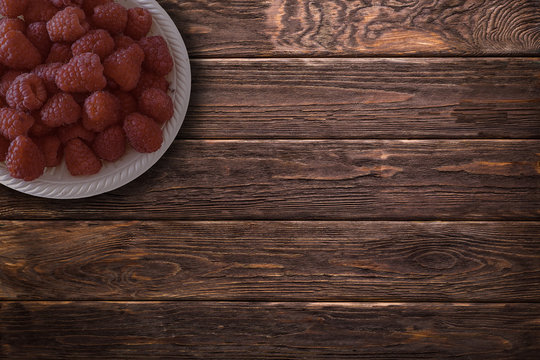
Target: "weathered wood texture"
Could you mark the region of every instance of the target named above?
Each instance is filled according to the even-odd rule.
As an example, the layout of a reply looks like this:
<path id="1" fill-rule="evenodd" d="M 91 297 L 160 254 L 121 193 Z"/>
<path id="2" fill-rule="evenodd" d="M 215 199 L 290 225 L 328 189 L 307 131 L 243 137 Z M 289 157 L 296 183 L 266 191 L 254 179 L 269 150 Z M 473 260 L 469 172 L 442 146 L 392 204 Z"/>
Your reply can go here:
<path id="1" fill-rule="evenodd" d="M 282 300 L 445 301 L 540 301 L 540 241 L 540 222 L 494 223 L 326 222 L 159 222 L 145 221 L 123 222 L 45 222 L 9 221 L 0 223 L 0 299 L 38 299 L 108 300 L 137 299 L 258 300 L 273 301 Z"/>
<path id="2" fill-rule="evenodd" d="M 463 59 L 432 58 L 428 59 L 246 59 L 192 60 L 193 90 L 189 113 L 179 135 L 184 138 L 313 138 L 540 138 L 540 58 L 485 58 Z"/>
<path id="3" fill-rule="evenodd" d="M 500 55 L 533 54 L 540 50 L 540 1 L 536 0 L 367 0 L 255 0 L 249 1 L 209 0 L 158 0 L 172 17 L 186 40 L 191 56 L 217 57 L 232 56 L 316 56 L 439 55 Z"/>
<path id="4" fill-rule="evenodd" d="M 93 359 L 97 358 L 118 359 L 124 358 L 135 359 L 320 359 L 481 359 L 536 360 L 540 351 L 540 304 L 492 304 L 308 303 L 270 303 L 160 302 L 147 303 L 113 302 L 0 302 L 0 355 L 10 359 Z"/>
<path id="5" fill-rule="evenodd" d="M 179 219 L 210 220 L 227 219 L 320 220 L 331 219 L 354 220 L 419 220 L 426 219 L 453 220 L 540 219 L 540 140 L 465 140 L 455 141 L 439 140 L 269 141 L 185 140 L 175 142 L 164 158 L 144 176 L 122 188 L 94 198 L 71 201 L 50 200 L 10 194 L 13 190 L 2 187 L 0 191 L 0 219 Z"/>

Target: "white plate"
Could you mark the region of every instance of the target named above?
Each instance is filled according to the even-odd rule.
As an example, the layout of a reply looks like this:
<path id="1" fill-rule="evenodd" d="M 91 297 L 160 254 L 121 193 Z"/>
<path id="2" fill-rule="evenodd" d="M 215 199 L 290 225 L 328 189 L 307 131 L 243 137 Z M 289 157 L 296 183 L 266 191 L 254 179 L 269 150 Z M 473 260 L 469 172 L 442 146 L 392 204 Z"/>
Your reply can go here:
<path id="1" fill-rule="evenodd" d="M 101 171 L 97 174 L 90 176 L 77 177 L 71 176 L 64 162 L 56 168 L 47 168 L 41 177 L 30 182 L 12 178 L 6 168 L 4 163 L 0 161 L 0 183 L 20 192 L 39 197 L 61 199 L 70 199 L 90 197 L 116 189 L 130 182 L 151 168 L 163 155 L 170 146 L 179 132 L 187 111 L 191 87 L 191 78 L 190 65 L 187 50 L 180 34 L 175 24 L 161 6 L 154 0 L 121 0 L 117 2 L 129 8 L 137 6 L 148 9 L 153 16 L 153 25 L 149 35 L 162 35 L 167 42 L 174 61 L 173 71 L 167 76 L 170 83 L 170 95 L 173 101 L 175 110 L 173 118 L 167 122 L 163 128 L 164 141 L 159 151 L 149 154 L 140 154 L 128 146 L 126 153 L 121 159 L 113 163 L 104 161 Z"/>

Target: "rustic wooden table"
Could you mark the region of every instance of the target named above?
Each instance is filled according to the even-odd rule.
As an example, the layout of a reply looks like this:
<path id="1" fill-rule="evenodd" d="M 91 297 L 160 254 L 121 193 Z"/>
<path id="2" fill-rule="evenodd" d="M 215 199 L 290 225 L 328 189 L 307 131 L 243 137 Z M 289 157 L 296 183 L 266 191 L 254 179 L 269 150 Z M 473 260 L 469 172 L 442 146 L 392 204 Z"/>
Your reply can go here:
<path id="1" fill-rule="evenodd" d="M 0 192 L 0 359 L 148 359 L 155 358 L 260 359 L 361 359 L 539 359 L 540 348 L 540 76 L 540 18 L 540 0 L 160 0 L 184 36 L 192 59 L 193 89 L 189 113 L 179 137 L 161 161 L 146 174 L 121 189 L 93 198 L 74 201 L 53 201 L 25 196 L 2 186 Z"/>

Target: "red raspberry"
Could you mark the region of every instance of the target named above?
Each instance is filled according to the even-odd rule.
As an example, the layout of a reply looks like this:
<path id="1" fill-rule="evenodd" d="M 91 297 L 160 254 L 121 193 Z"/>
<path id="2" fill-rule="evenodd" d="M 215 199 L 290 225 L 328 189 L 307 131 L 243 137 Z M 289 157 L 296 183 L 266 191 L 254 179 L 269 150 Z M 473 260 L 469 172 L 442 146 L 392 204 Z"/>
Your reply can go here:
<path id="1" fill-rule="evenodd" d="M 71 95 L 66 93 L 58 93 L 49 99 L 41 110 L 40 115 L 42 122 L 49 127 L 58 127 L 64 125 L 68 125 L 77 122 L 81 115 L 81 108 L 75 101 Z"/>
<path id="2" fill-rule="evenodd" d="M 91 18 L 92 23 L 97 27 L 107 30 L 113 34 L 117 34 L 123 32 L 126 26 L 128 19 L 128 13 L 126 8 L 119 4 L 115 3 L 107 3 L 107 4 L 96 6 L 93 11 L 93 14 Z"/>
<path id="3" fill-rule="evenodd" d="M 138 104 L 140 112 L 154 119 L 158 123 L 162 125 L 172 118 L 174 112 L 174 108 L 172 100 L 166 92 L 156 88 L 151 88 L 144 91 L 138 100 Z"/>
<path id="4" fill-rule="evenodd" d="M 35 121 L 31 128 L 30 128 L 28 133 L 32 136 L 35 137 L 42 137 L 49 134 L 54 130 L 53 128 L 46 125 L 41 121 L 41 119 L 39 111 L 36 111 L 32 112 L 32 117 L 33 117 Z"/>
<path id="5" fill-rule="evenodd" d="M 134 39 L 139 40 L 143 37 L 149 32 L 152 25 L 152 17 L 149 11 L 143 8 L 137 7 L 128 10 L 128 18 L 126 27 L 124 33 Z"/>
<path id="6" fill-rule="evenodd" d="M 23 15 L 26 23 L 30 23 L 50 20 L 59 10 L 51 3 L 47 0 L 28 0 L 28 5 L 25 10 Z"/>
<path id="7" fill-rule="evenodd" d="M 119 121 L 120 109 L 120 105 L 117 98 L 109 92 L 105 91 L 99 91 L 93 93 L 85 100 L 83 108 L 82 124 L 86 129 L 97 132 L 100 132 Z"/>
<path id="8" fill-rule="evenodd" d="M 11 142 L 1 135 L 0 136 L 0 161 L 5 161 L 8 151 L 10 143 Z"/>
<path id="9" fill-rule="evenodd" d="M 163 135 L 160 126 L 150 118 L 144 115 L 137 113 L 132 113 L 125 118 L 123 128 L 132 147 L 137 151 L 143 153 L 151 153 L 159 150 L 163 141 Z"/>
<path id="10" fill-rule="evenodd" d="M 134 94 L 138 99 L 146 89 L 153 88 L 157 88 L 167 93 L 169 87 L 169 83 L 165 78 L 143 70 L 139 81 L 136 87 L 133 91 Z"/>
<path id="11" fill-rule="evenodd" d="M 6 94 L 6 101 L 11 107 L 19 110 L 28 111 L 39 109 L 47 99 L 47 92 L 42 80 L 34 73 L 26 73 L 21 75 L 20 75 L 13 81 Z"/>
<path id="12" fill-rule="evenodd" d="M 26 8 L 28 4 L 28 0 L 0 0 L 0 14 L 3 16 L 14 18 L 22 15 Z"/>
<path id="13" fill-rule="evenodd" d="M 141 49 L 136 43 L 127 48 L 117 50 L 104 61 L 104 74 L 111 79 L 124 91 L 130 91 L 134 89 L 138 83 L 141 71 L 141 65 L 144 58 L 144 54 Z"/>
<path id="14" fill-rule="evenodd" d="M 63 65 L 62 63 L 52 63 L 48 64 L 42 64 L 37 66 L 33 71 L 37 76 L 41 78 L 49 95 L 56 94 L 59 90 L 56 85 L 55 78 L 58 71 Z"/>
<path id="15" fill-rule="evenodd" d="M 23 135 L 27 135 L 28 131 L 34 123 L 34 118 L 30 115 L 24 112 L 15 109 L 7 108 L 0 108 L 0 135 L 1 135 L 10 140 L 14 140 L 18 136 Z"/>
<path id="16" fill-rule="evenodd" d="M 72 44 L 71 48 L 73 55 L 78 55 L 83 53 L 90 52 L 97 54 L 102 61 L 114 51 L 115 44 L 113 39 L 107 31 L 100 29 L 96 30 L 92 30 Z"/>
<path id="17" fill-rule="evenodd" d="M 95 133 L 86 129 L 82 126 L 81 122 L 77 122 L 77 123 L 62 127 L 58 128 L 57 133 L 62 143 L 62 144 L 66 144 L 70 140 L 75 138 L 79 138 L 83 140 L 87 143 L 91 143 L 95 137 Z"/>
<path id="18" fill-rule="evenodd" d="M 115 49 L 127 48 L 132 45 L 136 43 L 131 37 L 125 35 L 119 34 L 114 37 L 115 45 Z"/>
<path id="19" fill-rule="evenodd" d="M 65 146 L 64 151 L 66 164 L 69 171 L 73 176 L 92 175 L 98 173 L 102 166 L 101 162 L 88 145 L 78 138 L 76 138 L 69 141 Z"/>
<path id="20" fill-rule="evenodd" d="M 13 69 L 29 70 L 32 69 L 41 63 L 41 54 L 22 32 L 13 30 L 8 32 L 2 37 L 0 37 L 0 62 L 6 66 Z"/>
<path id="21" fill-rule="evenodd" d="M 56 78 L 56 84 L 62 91 L 69 92 L 90 92 L 103 89 L 106 85 L 106 80 L 103 74 L 104 67 L 101 63 L 98 55 L 90 53 L 84 53 L 74 57 L 66 64 L 59 69 Z"/>
<path id="22" fill-rule="evenodd" d="M 123 156 L 126 150 L 126 140 L 124 132 L 120 125 L 115 125 L 108 128 L 102 132 L 98 133 L 93 143 L 92 147 L 97 156 L 105 160 L 113 162 L 117 160 Z"/>
<path id="23" fill-rule="evenodd" d="M 67 63 L 73 56 L 70 46 L 66 44 L 60 43 L 53 43 L 51 47 L 50 51 L 46 60 L 46 63 Z"/>
<path id="24" fill-rule="evenodd" d="M 61 143 L 57 135 L 48 135 L 34 140 L 36 144 L 44 155 L 45 163 L 45 167 L 54 167 L 60 164 L 62 157 L 62 151 Z"/>
<path id="25" fill-rule="evenodd" d="M 160 76 L 166 76 L 173 68 L 173 61 L 167 44 L 163 37 L 159 36 L 154 36 L 141 39 L 139 43 L 143 50 L 145 55 L 143 66 L 146 70 L 153 72 Z"/>
<path id="26" fill-rule="evenodd" d="M 10 70 L 4 74 L 0 80 L 0 95 L 5 98 L 7 91 L 13 82 L 19 75 L 23 74 L 23 72 L 21 71 Z"/>
<path id="27" fill-rule="evenodd" d="M 26 26 L 25 22 L 18 18 L 4 18 L 0 19 L 0 36 L 4 36 L 8 31 L 14 30 L 19 31 L 23 33 L 26 31 Z"/>
<path id="28" fill-rule="evenodd" d="M 41 55 L 44 60 L 48 56 L 52 43 L 50 39 L 47 31 L 45 22 L 36 22 L 28 25 L 26 32 L 26 34 L 31 43 L 37 48 Z"/>
<path id="29" fill-rule="evenodd" d="M 137 112 L 138 108 L 137 102 L 134 96 L 127 92 L 120 91 L 116 91 L 113 93 L 119 101 L 121 111 L 120 118 L 122 121 L 129 113 Z"/>
<path id="30" fill-rule="evenodd" d="M 83 1 L 84 0 L 49 0 L 53 5 L 59 8 L 61 8 L 71 6 L 76 6 L 80 7 L 82 5 Z"/>
<path id="31" fill-rule="evenodd" d="M 68 7 L 56 13 L 46 24 L 50 39 L 55 42 L 63 41 L 68 42 L 72 42 L 83 36 L 88 31 L 89 27 L 88 23 L 85 20 L 85 14 L 82 9 L 75 7 Z"/>
<path id="32" fill-rule="evenodd" d="M 113 0 L 84 0 L 82 7 L 86 14 L 89 19 L 93 14 L 94 8 L 100 5 L 108 4 L 113 2 Z"/>
<path id="33" fill-rule="evenodd" d="M 22 179 L 26 181 L 31 181 L 39 177 L 43 174 L 45 166 L 45 159 L 39 147 L 27 136 L 19 136 L 12 141 L 9 147 L 5 162 L 10 174 L 13 178 Z"/>

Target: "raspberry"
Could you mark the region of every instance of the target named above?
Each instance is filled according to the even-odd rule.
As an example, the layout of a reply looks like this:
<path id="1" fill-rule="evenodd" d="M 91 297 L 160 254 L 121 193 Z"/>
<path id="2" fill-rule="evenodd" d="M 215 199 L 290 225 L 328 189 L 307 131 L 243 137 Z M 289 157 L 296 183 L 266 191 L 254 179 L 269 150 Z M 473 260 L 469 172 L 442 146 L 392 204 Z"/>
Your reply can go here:
<path id="1" fill-rule="evenodd" d="M 0 14 L 4 16 L 14 18 L 22 15 L 28 4 L 28 0 L 0 0 Z"/>
<path id="2" fill-rule="evenodd" d="M 139 41 L 139 44 L 143 50 L 145 55 L 143 66 L 146 70 L 153 72 L 160 76 L 165 76 L 173 69 L 173 60 L 170 54 L 168 46 L 163 37 L 159 36 L 145 37 Z"/>
<path id="3" fill-rule="evenodd" d="M 73 56 L 70 46 L 66 44 L 60 43 L 53 43 L 51 47 L 50 51 L 46 60 L 46 63 L 67 63 Z"/>
<path id="4" fill-rule="evenodd" d="M 125 35 L 119 34 L 114 37 L 115 45 L 115 49 L 127 48 L 132 45 L 136 43 L 131 37 Z"/>
<path id="5" fill-rule="evenodd" d="M 5 162 L 8 170 L 13 178 L 22 179 L 26 181 L 31 181 L 39 177 L 43 174 L 45 166 L 45 159 L 40 149 L 29 137 L 23 136 L 19 136 L 13 140 L 9 147 Z"/>
<path id="6" fill-rule="evenodd" d="M 102 163 L 89 147 L 81 140 L 76 138 L 69 141 L 65 146 L 64 151 L 66 164 L 69 171 L 73 176 L 92 175 L 98 173 L 102 167 Z"/>
<path id="7" fill-rule="evenodd" d="M 53 5 L 59 8 L 61 8 L 71 6 L 81 6 L 83 2 L 83 0 L 49 0 Z"/>
<path id="8" fill-rule="evenodd" d="M 23 33 L 26 31 L 26 26 L 25 22 L 18 18 L 4 18 L 0 19 L 0 36 L 4 36 L 8 31 L 14 30 L 19 31 Z"/>
<path id="9" fill-rule="evenodd" d="M 41 54 L 22 32 L 13 30 L 8 32 L 2 37 L 0 37 L 0 62 L 6 66 L 15 69 L 32 69 L 41 63 Z"/>
<path id="10" fill-rule="evenodd" d="M 157 151 L 160 148 L 163 141 L 163 135 L 160 126 L 150 118 L 144 115 L 137 113 L 132 113 L 125 118 L 123 128 L 132 147 L 137 151 L 143 153 L 149 153 Z"/>
<path id="11" fill-rule="evenodd" d="M 37 48 L 41 55 L 44 60 L 49 53 L 52 43 L 50 39 L 47 31 L 45 22 L 36 22 L 28 25 L 26 32 L 26 35 L 32 44 Z"/>
<path id="12" fill-rule="evenodd" d="M 124 33 L 134 39 L 139 40 L 143 37 L 149 32 L 152 25 L 152 17 L 149 11 L 139 7 L 128 9 L 128 18 L 126 27 Z"/>
<path id="13" fill-rule="evenodd" d="M 81 115 L 81 108 L 75 101 L 71 95 L 66 93 L 58 93 L 48 100 L 41 110 L 40 114 L 42 122 L 49 127 L 58 127 L 64 125 L 68 125 L 77 122 Z"/>
<path id="14" fill-rule="evenodd" d="M 10 143 L 11 142 L 1 135 L 0 136 L 0 161 L 5 161 L 8 150 Z"/>
<path id="15" fill-rule="evenodd" d="M 47 0 L 28 0 L 28 5 L 25 10 L 23 14 L 24 18 L 27 23 L 30 23 L 50 20 L 59 10 L 51 3 Z"/>
<path id="16" fill-rule="evenodd" d="M 168 90 L 169 84 L 167 80 L 163 77 L 158 76 L 154 74 L 143 70 L 139 81 L 136 87 L 133 91 L 134 94 L 138 99 L 146 89 L 151 88 L 157 88 L 165 92 L 169 91 Z"/>
<path id="17" fill-rule="evenodd" d="M 73 55 L 78 55 L 87 52 L 91 52 L 96 54 L 103 60 L 114 51 L 115 44 L 113 39 L 107 31 L 100 29 L 96 30 L 92 30 L 72 44 L 71 48 Z"/>
<path id="18" fill-rule="evenodd" d="M 151 88 L 144 91 L 138 100 L 138 104 L 140 112 L 152 118 L 161 125 L 163 124 L 172 118 L 174 112 L 174 108 L 172 100 L 168 94 L 160 89 Z"/>
<path id="19" fill-rule="evenodd" d="M 34 123 L 34 118 L 30 115 L 24 112 L 15 109 L 9 108 L 0 108 L 0 135 L 1 135 L 10 140 L 14 140 L 18 136 L 22 135 L 26 135 Z"/>
<path id="20" fill-rule="evenodd" d="M 30 128 L 28 133 L 32 136 L 35 137 L 42 137 L 49 134 L 53 131 L 53 128 L 46 125 L 42 122 L 39 111 L 34 111 L 36 112 L 32 112 L 32 117 L 33 117 L 35 121 L 31 128 Z"/>
<path id="21" fill-rule="evenodd" d="M 88 31 L 89 27 L 85 20 L 85 14 L 82 9 L 75 7 L 68 7 L 56 13 L 46 24 L 50 39 L 55 42 L 59 41 L 72 42 L 83 36 Z"/>
<path id="22" fill-rule="evenodd" d="M 118 49 L 104 61 L 104 74 L 116 82 L 122 91 L 130 91 L 134 89 L 138 83 L 141 71 L 141 66 L 144 56 L 144 54 L 141 49 L 137 44 L 134 44 L 129 47 L 124 49 Z"/>
<path id="23" fill-rule="evenodd" d="M 107 4 L 113 2 L 113 0 L 84 0 L 82 7 L 88 17 L 91 17 L 96 6 Z"/>
<path id="24" fill-rule="evenodd" d="M 39 109 L 47 99 L 47 92 L 42 80 L 34 73 L 26 73 L 20 75 L 13 81 L 6 94 L 6 101 L 11 107 L 19 110 L 28 111 Z"/>
<path id="25" fill-rule="evenodd" d="M 33 71 L 37 76 L 41 78 L 49 95 L 56 94 L 59 90 L 56 85 L 55 78 L 58 71 L 63 65 L 62 63 L 52 63 L 48 64 L 42 64 L 37 66 Z"/>
<path id="26" fill-rule="evenodd" d="M 138 107 L 137 101 L 133 95 L 127 92 L 120 91 L 116 91 L 113 93 L 119 101 L 121 111 L 120 118 L 122 120 L 129 114 L 137 111 Z"/>
<path id="27" fill-rule="evenodd" d="M 74 57 L 66 64 L 59 69 L 56 78 L 56 84 L 62 91 L 69 92 L 90 92 L 100 90 L 106 86 L 106 80 L 103 74 L 103 66 L 101 63 L 98 55 L 90 53 L 84 53 Z"/>
<path id="28" fill-rule="evenodd" d="M 107 30 L 113 34 L 117 34 L 123 32 L 126 26 L 128 19 L 128 13 L 126 8 L 119 4 L 115 3 L 107 3 L 107 4 L 96 6 L 93 11 L 93 14 L 91 18 L 92 23 L 97 27 Z"/>
<path id="29" fill-rule="evenodd" d="M 99 91 L 93 93 L 85 100 L 83 108 L 82 124 L 86 129 L 97 132 L 100 132 L 119 121 L 120 109 L 120 105 L 117 98 L 109 92 L 105 91 Z"/>
<path id="30" fill-rule="evenodd" d="M 79 138 L 83 140 L 88 143 L 91 143 L 95 137 L 95 133 L 86 129 L 82 126 L 81 122 L 75 122 L 77 123 L 58 128 L 57 134 L 61 140 L 62 144 L 66 144 L 71 139 Z"/>
<path id="31" fill-rule="evenodd" d="M 20 71 L 18 71 L 12 70 L 5 73 L 0 80 L 0 95 L 5 98 L 7 91 L 15 79 L 16 78 L 24 72 Z"/>
<path id="32" fill-rule="evenodd" d="M 115 125 L 110 127 L 102 132 L 98 133 L 92 145 L 92 147 L 97 156 L 108 161 L 115 161 L 124 155 L 126 148 L 126 140 L 124 132 L 121 126 Z"/>
<path id="33" fill-rule="evenodd" d="M 36 144 L 44 155 L 45 163 L 45 167 L 54 167 L 60 164 L 62 157 L 62 151 L 61 143 L 59 139 L 56 135 L 49 135 L 34 140 Z"/>

